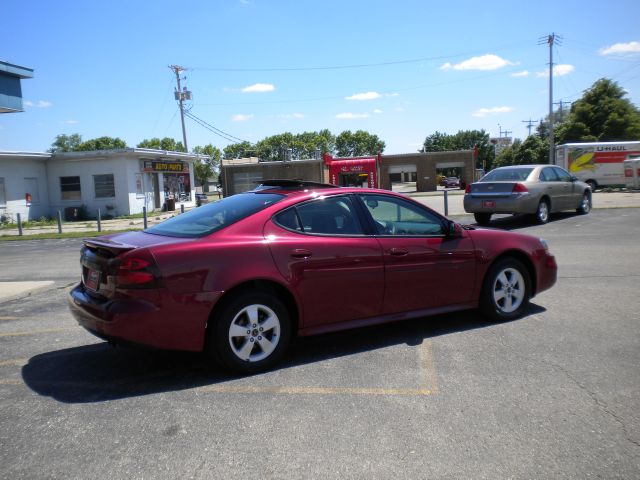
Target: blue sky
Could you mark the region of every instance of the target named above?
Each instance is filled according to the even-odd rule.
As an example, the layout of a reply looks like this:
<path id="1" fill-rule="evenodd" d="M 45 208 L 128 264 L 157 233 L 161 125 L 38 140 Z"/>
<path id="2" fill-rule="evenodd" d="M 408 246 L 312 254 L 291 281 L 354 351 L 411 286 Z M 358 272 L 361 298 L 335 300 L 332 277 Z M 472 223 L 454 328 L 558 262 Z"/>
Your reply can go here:
<path id="1" fill-rule="evenodd" d="M 386 141 L 388 154 L 417 151 L 426 136 L 436 131 L 451 133 L 468 129 L 484 129 L 496 137 L 503 130 L 520 139 L 527 136 L 526 119 L 538 120 L 548 113 L 548 46 L 538 44 L 539 39 L 553 32 L 562 36 L 562 44 L 555 47 L 554 101 L 574 101 L 600 77 L 612 78 L 628 91 L 631 102 L 640 106 L 640 1 L 476 2 L 285 0 L 137 1 L 21 1 L 4 2 L 0 35 L 0 60 L 35 69 L 34 78 L 22 81 L 25 112 L 0 115 L 0 150 L 45 151 L 58 134 L 80 133 L 85 140 L 103 135 L 123 138 L 130 147 L 151 136 L 182 138 L 178 108 L 172 96 L 176 78 L 168 66 L 174 64 L 186 67 L 184 84 L 194 93 L 190 113 L 230 135 L 253 142 L 281 132 L 366 130 Z M 229 142 L 186 118 L 188 147 L 212 143 L 222 149 Z"/>

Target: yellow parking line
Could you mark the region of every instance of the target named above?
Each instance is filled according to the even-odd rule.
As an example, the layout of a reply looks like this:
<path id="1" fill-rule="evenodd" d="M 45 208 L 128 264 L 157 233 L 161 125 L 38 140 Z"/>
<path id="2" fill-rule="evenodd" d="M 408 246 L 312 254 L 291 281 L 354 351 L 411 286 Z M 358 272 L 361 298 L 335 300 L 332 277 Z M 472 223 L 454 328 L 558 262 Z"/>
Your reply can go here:
<path id="1" fill-rule="evenodd" d="M 16 332 L 0 333 L 0 337 L 10 337 L 19 336 L 34 335 L 46 333 L 55 333 L 74 330 L 77 328 L 65 327 L 64 328 L 44 329 L 29 331 Z"/>
<path id="2" fill-rule="evenodd" d="M 0 367 L 3 366 L 11 365 L 16 366 L 23 366 L 27 364 L 29 360 L 25 358 L 21 358 L 17 359 L 13 359 L 11 360 L 0 361 Z"/>
<path id="3" fill-rule="evenodd" d="M 0 321 L 17 320 L 18 318 L 19 317 L 4 316 L 0 316 Z"/>
<path id="4" fill-rule="evenodd" d="M 0 385 L 20 385 L 24 383 L 21 380 L 17 379 L 0 379 Z"/>
<path id="5" fill-rule="evenodd" d="M 425 339 L 420 346 L 419 350 L 420 372 L 427 390 L 428 389 L 433 393 L 438 393 L 438 387 L 437 376 L 433 360 L 433 356 L 431 348 L 431 342 Z"/>

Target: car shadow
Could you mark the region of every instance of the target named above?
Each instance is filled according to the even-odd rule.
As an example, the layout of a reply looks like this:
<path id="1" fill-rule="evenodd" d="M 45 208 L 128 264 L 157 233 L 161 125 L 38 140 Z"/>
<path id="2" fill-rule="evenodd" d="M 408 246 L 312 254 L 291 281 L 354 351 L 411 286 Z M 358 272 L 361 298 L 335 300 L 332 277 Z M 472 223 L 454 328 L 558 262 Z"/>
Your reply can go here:
<path id="1" fill-rule="evenodd" d="M 515 230 L 534 227 L 541 227 L 544 225 L 537 224 L 532 215 L 520 214 L 515 215 L 507 215 L 493 216 L 489 224 L 485 225 L 484 227 L 501 229 L 502 230 Z M 559 212 L 550 214 L 549 223 L 552 223 L 580 216 L 580 214 L 573 212 Z M 477 225 L 474 222 L 469 224 Z"/>
<path id="2" fill-rule="evenodd" d="M 209 365 L 202 354 L 118 347 L 114 348 L 104 342 L 45 353 L 32 357 L 22 369 L 22 376 L 26 385 L 39 395 L 47 396 L 64 403 L 85 403 L 100 402 L 214 385 L 222 385 L 243 377 L 232 375 Z M 403 321 L 377 326 L 296 339 L 291 346 L 285 360 L 275 368 L 282 370 L 402 344 L 417 346 L 427 339 L 469 330 L 484 328 L 493 324 L 483 319 L 476 310 Z M 527 317 L 545 311 L 542 307 L 531 304 Z"/>

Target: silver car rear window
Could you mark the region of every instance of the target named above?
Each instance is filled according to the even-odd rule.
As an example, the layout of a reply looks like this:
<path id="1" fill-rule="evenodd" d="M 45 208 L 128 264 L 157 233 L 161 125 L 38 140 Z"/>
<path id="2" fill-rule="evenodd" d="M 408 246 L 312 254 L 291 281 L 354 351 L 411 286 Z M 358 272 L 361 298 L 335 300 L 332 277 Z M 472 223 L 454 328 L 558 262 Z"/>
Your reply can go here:
<path id="1" fill-rule="evenodd" d="M 496 181 L 525 181 L 529 176 L 533 170 L 533 168 L 524 168 L 502 168 L 496 169 L 490 172 L 486 175 L 480 180 L 481 182 Z"/>

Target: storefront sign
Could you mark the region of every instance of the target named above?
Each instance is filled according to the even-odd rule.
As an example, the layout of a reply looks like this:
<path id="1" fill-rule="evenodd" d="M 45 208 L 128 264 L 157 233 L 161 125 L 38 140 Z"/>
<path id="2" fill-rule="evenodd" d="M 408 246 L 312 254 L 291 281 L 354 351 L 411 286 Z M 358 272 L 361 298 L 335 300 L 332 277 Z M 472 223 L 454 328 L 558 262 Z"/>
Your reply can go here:
<path id="1" fill-rule="evenodd" d="M 155 161 L 145 160 L 143 166 L 143 172 L 178 173 L 188 173 L 189 171 L 188 163 L 176 161 L 177 162 L 165 161 Z"/>

